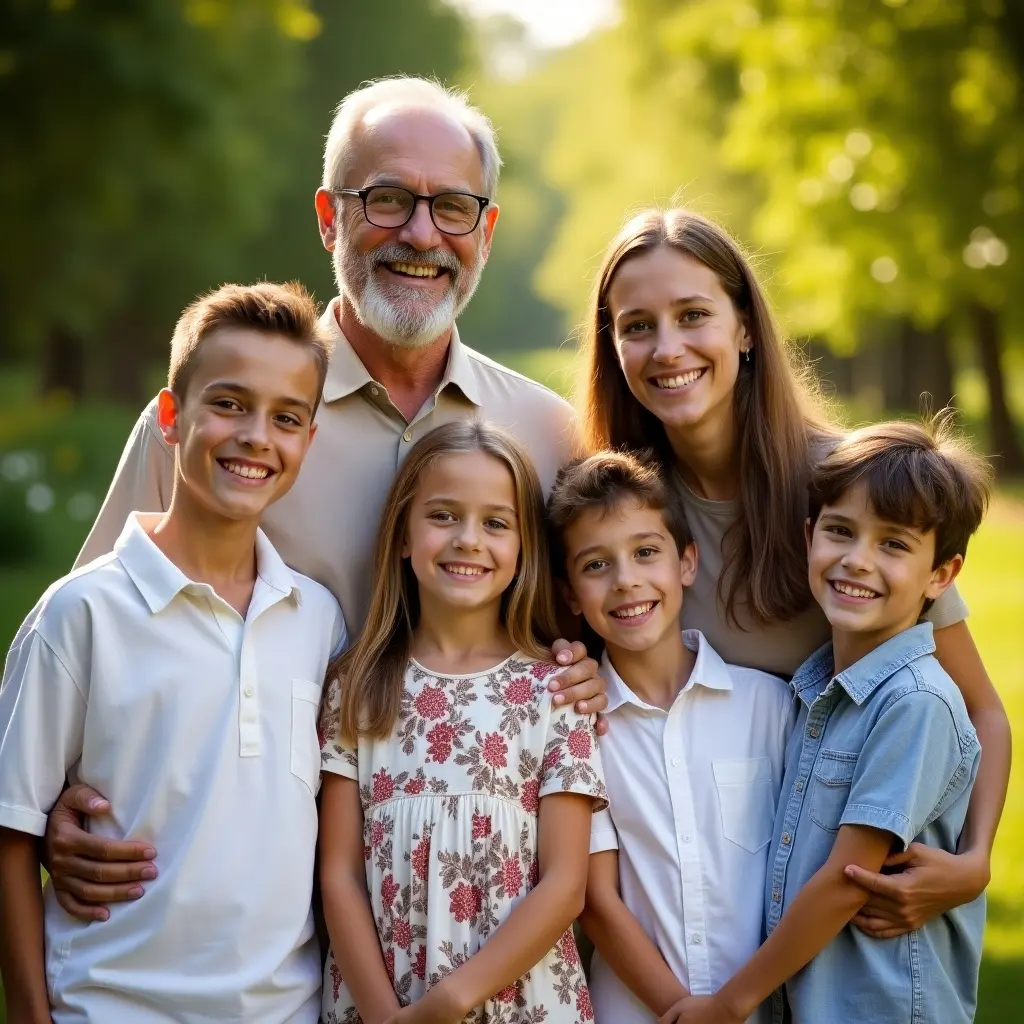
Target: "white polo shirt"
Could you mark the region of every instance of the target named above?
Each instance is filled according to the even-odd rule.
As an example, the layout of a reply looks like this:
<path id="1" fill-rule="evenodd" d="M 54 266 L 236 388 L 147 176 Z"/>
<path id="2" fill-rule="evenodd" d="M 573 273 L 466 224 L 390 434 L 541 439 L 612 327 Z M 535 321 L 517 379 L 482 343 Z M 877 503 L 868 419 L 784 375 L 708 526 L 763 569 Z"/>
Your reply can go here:
<path id="1" fill-rule="evenodd" d="M 783 679 L 756 670 L 726 665 L 697 630 L 684 630 L 684 642 L 697 656 L 691 676 L 667 712 L 644 702 L 624 683 L 605 656 L 601 671 L 608 683 L 609 732 L 600 739 L 610 807 L 593 818 L 591 853 L 618 848 L 621 897 L 691 994 L 713 994 L 755 953 L 761 942 L 767 855 L 783 773 L 785 744 L 796 717 L 793 695 Z M 646 1024 L 655 1018 L 595 953 L 589 982 L 597 1024 Z M 769 1021 L 757 1012 L 750 1021 Z"/>
<path id="2" fill-rule="evenodd" d="M 317 712 L 326 664 L 346 635 L 339 605 L 324 587 L 288 569 L 264 535 L 257 535 L 257 580 L 245 621 L 208 586 L 191 582 L 147 536 L 160 516 L 132 514 L 113 551 L 52 585 L 19 630 L 7 659 L 0 697 L 0 825 L 41 836 L 65 780 L 88 783 L 110 799 L 110 816 L 90 819 L 94 834 L 153 842 L 159 874 L 139 901 L 112 904 L 108 921 L 85 923 L 66 915 L 49 890 L 45 893 L 47 977 L 55 1024 L 208 1024 L 222 1022 L 315 1024 L 319 1014 L 320 963 L 311 910 L 319 772 Z"/>

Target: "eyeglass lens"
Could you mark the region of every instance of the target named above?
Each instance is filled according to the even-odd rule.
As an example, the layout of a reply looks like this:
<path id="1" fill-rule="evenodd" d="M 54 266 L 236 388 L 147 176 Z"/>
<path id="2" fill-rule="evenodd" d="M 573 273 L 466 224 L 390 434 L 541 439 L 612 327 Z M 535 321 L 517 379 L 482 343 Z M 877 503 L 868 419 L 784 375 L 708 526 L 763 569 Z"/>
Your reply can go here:
<path id="1" fill-rule="evenodd" d="M 365 198 L 365 212 L 370 223 L 380 227 L 397 227 L 403 225 L 411 218 L 415 199 L 412 193 L 400 187 L 377 186 L 370 189 Z M 479 218 L 481 207 L 479 200 L 472 196 L 458 193 L 443 193 L 434 197 L 431 206 L 432 219 L 439 230 L 453 234 L 468 233 L 474 229 Z"/>

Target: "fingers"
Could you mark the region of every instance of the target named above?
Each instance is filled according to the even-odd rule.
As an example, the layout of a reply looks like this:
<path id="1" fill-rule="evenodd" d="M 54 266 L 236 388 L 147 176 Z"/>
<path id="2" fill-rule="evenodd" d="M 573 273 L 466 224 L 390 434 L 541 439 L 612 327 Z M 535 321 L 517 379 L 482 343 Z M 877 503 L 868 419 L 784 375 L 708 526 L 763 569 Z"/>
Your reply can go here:
<path id="1" fill-rule="evenodd" d="M 872 938 L 881 939 L 893 938 L 908 933 L 910 929 L 894 923 L 884 918 L 867 915 L 862 912 L 854 917 L 852 922 L 858 929 Z"/>
<path id="2" fill-rule="evenodd" d="M 912 845 L 900 852 L 890 854 L 884 862 L 884 867 L 894 867 L 906 865 L 915 858 L 915 852 Z"/>
<path id="3" fill-rule="evenodd" d="M 603 736 L 607 734 L 609 730 L 609 723 L 607 718 L 603 715 L 598 715 L 595 722 L 595 730 L 598 736 Z"/>
<path id="4" fill-rule="evenodd" d="M 886 875 L 868 871 L 858 865 L 847 865 L 844 871 L 845 876 L 849 879 L 870 892 L 893 898 L 897 897 L 901 891 L 901 886 L 899 882 L 900 875 Z"/>
<path id="5" fill-rule="evenodd" d="M 115 886 L 153 880 L 157 875 L 157 868 L 150 861 L 107 862 L 76 857 L 68 857 L 60 860 L 61 878 L 72 878 L 105 886 Z"/>
<path id="6" fill-rule="evenodd" d="M 70 810 L 78 814 L 93 815 L 107 812 L 110 808 L 109 802 L 97 791 L 85 784 L 77 784 L 70 787 L 61 794 L 55 807 L 66 811 Z"/>
<path id="7" fill-rule="evenodd" d="M 557 673 L 548 686 L 554 693 L 553 702 L 557 705 L 575 703 L 577 711 L 584 714 L 600 711 L 606 706 L 607 701 L 604 695 L 605 684 L 598 674 L 598 665 L 593 659 L 583 658 Z"/>
<path id="8" fill-rule="evenodd" d="M 557 639 L 552 646 L 552 651 L 556 662 L 560 665 L 569 666 L 583 661 L 587 656 L 585 645 L 578 641 L 570 642 L 563 639 Z"/>
<path id="9" fill-rule="evenodd" d="M 55 892 L 68 894 L 82 904 L 102 905 L 110 903 L 133 901 L 141 897 L 145 891 L 139 883 L 116 885 L 101 885 L 85 881 L 73 876 L 66 876 L 58 882 L 54 882 Z"/>
<path id="10" fill-rule="evenodd" d="M 151 862 L 156 856 L 156 850 L 148 843 L 127 840 L 119 841 L 91 834 L 70 823 L 63 823 L 53 837 L 51 873 L 60 873 L 71 860 L 76 859 L 110 862 Z"/>
<path id="11" fill-rule="evenodd" d="M 91 921 L 104 921 L 108 919 L 110 913 L 105 907 L 88 905 L 80 902 L 69 893 L 58 889 L 54 886 L 54 891 L 57 902 L 68 914 L 80 920 Z"/>

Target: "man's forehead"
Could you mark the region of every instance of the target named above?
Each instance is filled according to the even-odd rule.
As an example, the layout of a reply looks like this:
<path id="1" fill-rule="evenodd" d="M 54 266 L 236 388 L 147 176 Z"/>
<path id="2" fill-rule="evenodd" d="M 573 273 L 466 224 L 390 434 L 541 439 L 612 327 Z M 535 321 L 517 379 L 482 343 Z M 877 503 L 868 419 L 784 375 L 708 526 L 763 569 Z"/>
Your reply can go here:
<path id="1" fill-rule="evenodd" d="M 436 181 L 443 187 L 460 187 L 478 191 L 482 186 L 482 169 L 479 151 L 470 132 L 457 118 L 440 109 L 408 104 L 387 104 L 368 111 L 354 140 L 356 153 L 352 171 L 362 182 L 382 177 L 402 178 L 409 176 Z"/>

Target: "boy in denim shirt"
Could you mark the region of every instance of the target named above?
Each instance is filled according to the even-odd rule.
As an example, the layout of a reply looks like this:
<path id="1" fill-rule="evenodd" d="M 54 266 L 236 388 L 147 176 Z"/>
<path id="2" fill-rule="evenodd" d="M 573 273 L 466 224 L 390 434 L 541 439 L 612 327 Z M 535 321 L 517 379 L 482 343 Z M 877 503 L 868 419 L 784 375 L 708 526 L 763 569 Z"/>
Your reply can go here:
<path id="1" fill-rule="evenodd" d="M 785 981 L 785 996 L 773 994 L 773 1020 L 810 1024 L 839 1021 L 957 1024 L 974 1020 L 984 921 L 984 897 L 941 915 L 914 932 L 883 941 L 865 936 L 850 923 L 870 895 L 845 876 L 848 864 L 878 872 L 887 856 L 917 841 L 955 854 L 981 752 L 958 688 L 935 659 L 931 625 L 919 616 L 952 582 L 962 566 L 968 540 L 981 523 L 989 496 L 990 470 L 986 463 L 950 438 L 943 419 L 930 429 L 899 422 L 860 429 L 841 442 L 812 474 L 808 534 L 810 588 L 833 626 L 833 640 L 800 666 L 791 683 L 799 702 L 799 720 L 789 743 L 766 885 L 767 939 L 753 958 L 713 996 L 684 998 L 662 1021 L 739 1022 Z"/>

